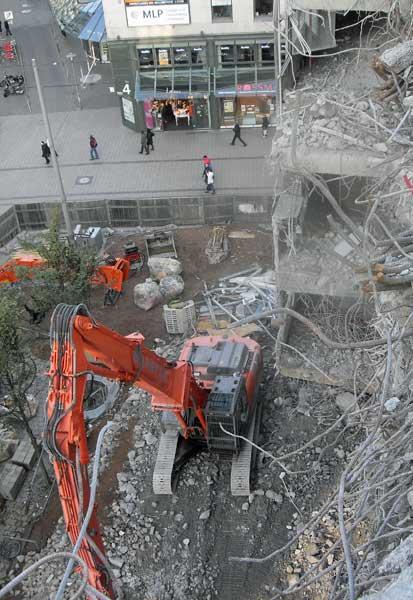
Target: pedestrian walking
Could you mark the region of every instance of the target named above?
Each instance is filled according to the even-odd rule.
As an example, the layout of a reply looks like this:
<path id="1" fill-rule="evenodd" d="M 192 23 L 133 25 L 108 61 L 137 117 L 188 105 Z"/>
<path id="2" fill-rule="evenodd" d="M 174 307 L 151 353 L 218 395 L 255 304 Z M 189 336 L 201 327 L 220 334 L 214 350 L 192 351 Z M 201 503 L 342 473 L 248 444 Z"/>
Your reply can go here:
<path id="1" fill-rule="evenodd" d="M 7 20 L 4 20 L 4 26 L 6 35 L 10 35 L 10 36 L 12 35 L 9 24 Z"/>
<path id="2" fill-rule="evenodd" d="M 267 116 L 265 116 L 263 117 L 262 126 L 262 134 L 264 138 L 268 136 L 269 121 Z"/>
<path id="3" fill-rule="evenodd" d="M 140 140 L 141 146 L 140 154 L 143 154 L 144 150 L 148 156 L 149 152 L 148 141 L 147 132 L 146 132 L 143 130 L 141 130 L 141 136 Z"/>
<path id="4" fill-rule="evenodd" d="M 51 152 L 50 148 L 46 142 L 45 141 L 41 141 L 41 143 L 42 157 L 45 158 L 46 165 L 50 163 L 50 158 Z"/>
<path id="5" fill-rule="evenodd" d="M 154 148 L 153 139 L 155 135 L 152 129 L 148 128 L 147 131 L 147 141 L 148 150 L 149 152 L 149 146 L 153 152 L 154 150 Z"/>
<path id="6" fill-rule="evenodd" d="M 208 167 L 206 175 L 207 184 L 207 188 L 205 192 L 205 193 L 209 193 L 211 190 L 213 195 L 214 193 L 215 195 L 214 178 L 214 173 L 212 169 L 213 168 Z"/>
<path id="7" fill-rule="evenodd" d="M 99 159 L 99 156 L 97 150 L 98 143 L 93 135 L 90 135 L 89 141 L 90 147 L 90 160 Z"/>
<path id="8" fill-rule="evenodd" d="M 203 168 L 202 177 L 204 180 L 205 184 L 207 184 L 207 172 L 208 168 L 211 168 L 212 171 L 212 163 L 210 158 L 206 155 L 204 155 L 202 159 L 203 164 Z"/>
<path id="9" fill-rule="evenodd" d="M 239 139 L 241 143 L 245 146 L 247 146 L 247 144 L 245 142 L 241 137 L 241 130 L 240 125 L 236 122 L 233 128 L 234 135 L 231 145 L 234 145 L 236 139 Z"/>
<path id="10" fill-rule="evenodd" d="M 0 35 L 2 32 L 2 22 L 0 19 Z"/>

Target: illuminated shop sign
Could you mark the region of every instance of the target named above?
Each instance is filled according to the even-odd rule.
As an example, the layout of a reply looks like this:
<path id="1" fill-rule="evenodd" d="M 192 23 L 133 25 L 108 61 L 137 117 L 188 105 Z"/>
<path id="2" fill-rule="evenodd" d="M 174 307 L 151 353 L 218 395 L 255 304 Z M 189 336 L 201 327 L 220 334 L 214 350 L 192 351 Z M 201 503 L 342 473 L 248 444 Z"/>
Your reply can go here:
<path id="1" fill-rule="evenodd" d="M 189 24 L 189 7 L 187 1 L 161 0 L 125 0 L 127 21 L 129 27 L 153 26 L 172 25 Z"/>

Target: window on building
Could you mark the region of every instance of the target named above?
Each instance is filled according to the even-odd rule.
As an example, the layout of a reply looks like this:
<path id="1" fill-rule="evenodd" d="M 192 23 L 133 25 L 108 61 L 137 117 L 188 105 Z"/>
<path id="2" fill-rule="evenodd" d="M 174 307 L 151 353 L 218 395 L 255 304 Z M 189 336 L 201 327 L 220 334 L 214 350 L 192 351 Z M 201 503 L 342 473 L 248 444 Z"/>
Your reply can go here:
<path id="1" fill-rule="evenodd" d="M 138 49 L 138 55 L 139 65 L 142 67 L 149 66 L 153 66 L 154 64 L 153 48 L 145 48 L 143 49 Z"/>
<path id="2" fill-rule="evenodd" d="M 220 62 L 222 66 L 229 66 L 234 64 L 234 46 L 231 44 L 225 44 L 227 45 L 223 45 L 219 46 L 219 54 Z"/>
<path id="3" fill-rule="evenodd" d="M 246 44 L 240 44 L 236 46 L 237 50 L 237 63 L 250 63 L 255 61 L 254 53 L 254 45 L 245 43 Z"/>
<path id="4" fill-rule="evenodd" d="M 195 46 L 191 48 L 191 61 L 193 65 L 200 64 L 205 64 L 206 62 L 206 50 L 205 46 Z"/>
<path id="5" fill-rule="evenodd" d="M 273 0 L 255 0 L 255 15 L 258 16 L 263 16 L 272 15 L 273 11 Z"/>
<path id="6" fill-rule="evenodd" d="M 232 19 L 232 0 L 211 0 L 212 18 L 213 20 L 226 19 Z"/>
<path id="7" fill-rule="evenodd" d="M 189 47 L 175 47 L 173 48 L 173 52 L 174 62 L 175 66 L 186 65 L 190 64 L 190 60 Z"/>
<path id="8" fill-rule="evenodd" d="M 159 66 L 167 66 L 171 65 L 171 57 L 170 48 L 157 48 L 156 50 L 157 64 Z"/>
<path id="9" fill-rule="evenodd" d="M 272 43 L 261 43 L 260 45 L 259 43 L 260 62 L 265 63 L 273 63 L 274 61 L 274 44 Z"/>

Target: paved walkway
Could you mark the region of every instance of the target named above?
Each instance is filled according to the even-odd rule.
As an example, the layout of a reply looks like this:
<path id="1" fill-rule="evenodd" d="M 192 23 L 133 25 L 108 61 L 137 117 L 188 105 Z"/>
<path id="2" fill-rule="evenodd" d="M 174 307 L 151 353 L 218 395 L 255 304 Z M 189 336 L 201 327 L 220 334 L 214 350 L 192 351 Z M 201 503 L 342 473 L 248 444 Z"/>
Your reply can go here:
<path id="1" fill-rule="evenodd" d="M 83 200 L 103 198 L 172 197 L 192 196 L 204 192 L 201 158 L 206 152 L 213 160 L 217 194 L 258 195 L 271 193 L 273 185 L 269 155 L 272 140 L 262 138 L 260 129 L 245 129 L 242 133 L 248 146 L 244 148 L 238 141 L 234 147 L 230 145 L 232 134 L 231 130 L 213 131 L 189 131 L 157 133 L 155 137 L 155 151 L 148 156 L 139 154 L 138 135 L 122 125 L 118 109 L 111 108 L 51 114 L 50 119 L 68 200 Z M 44 165 L 39 142 L 46 137 L 41 115 L 33 115 L 0 117 L 0 206 L 37 201 L 54 201 L 57 197 L 57 186 L 53 167 Z M 95 135 L 101 160 L 89 161 L 89 134 Z"/>

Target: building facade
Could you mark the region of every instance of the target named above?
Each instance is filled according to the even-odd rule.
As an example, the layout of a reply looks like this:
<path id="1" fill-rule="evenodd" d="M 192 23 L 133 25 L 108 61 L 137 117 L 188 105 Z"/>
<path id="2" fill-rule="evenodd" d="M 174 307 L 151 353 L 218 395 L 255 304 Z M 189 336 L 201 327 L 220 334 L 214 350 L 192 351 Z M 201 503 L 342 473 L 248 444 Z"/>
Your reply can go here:
<path id="1" fill-rule="evenodd" d="M 137 130 L 147 127 L 162 128 L 166 130 L 232 127 L 237 120 L 241 126 L 260 126 L 265 116 L 271 122 L 275 117 L 275 72 L 274 57 L 273 0 L 118 0 L 103 0 L 108 48 L 113 70 L 115 89 L 120 98 L 122 118 L 125 125 Z M 288 67 L 283 75 L 288 78 Z"/>

